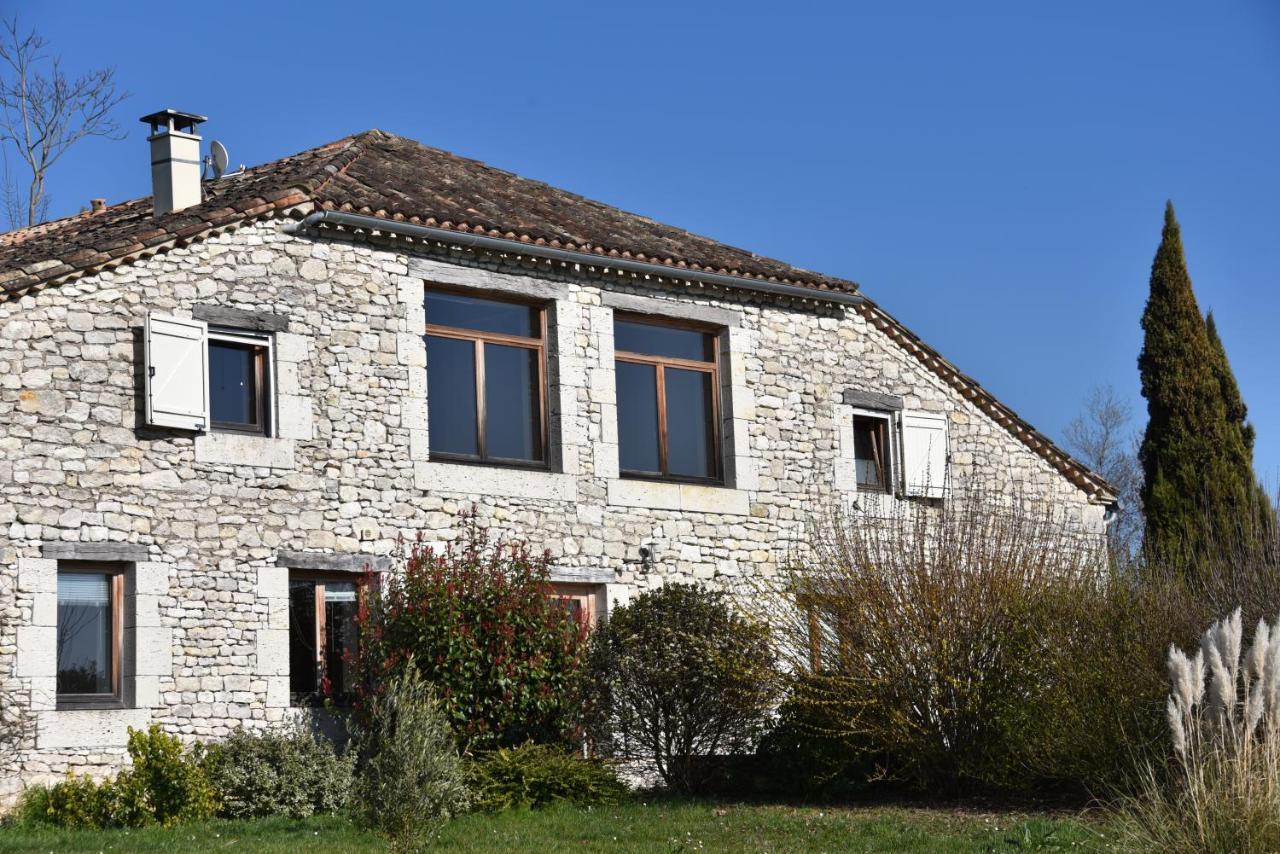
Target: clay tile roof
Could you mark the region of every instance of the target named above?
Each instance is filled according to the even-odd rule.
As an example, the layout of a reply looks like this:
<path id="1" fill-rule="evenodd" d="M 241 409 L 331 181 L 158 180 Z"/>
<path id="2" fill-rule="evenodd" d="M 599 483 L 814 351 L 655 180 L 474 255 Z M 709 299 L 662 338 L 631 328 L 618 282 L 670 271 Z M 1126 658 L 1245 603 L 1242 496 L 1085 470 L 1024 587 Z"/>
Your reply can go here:
<path id="1" fill-rule="evenodd" d="M 853 282 L 804 270 L 466 158 L 379 130 L 372 130 L 204 184 L 205 201 L 190 208 L 154 219 L 149 196 L 0 235 L 0 302 L 213 235 L 252 220 L 312 206 L 510 239 L 536 246 L 550 246 L 601 255 L 602 259 L 622 257 L 697 272 L 711 272 L 811 288 L 815 291 L 857 291 Z M 1114 488 L 1056 446 L 868 299 L 857 310 L 927 367 L 996 420 L 1096 501 L 1114 501 Z"/>

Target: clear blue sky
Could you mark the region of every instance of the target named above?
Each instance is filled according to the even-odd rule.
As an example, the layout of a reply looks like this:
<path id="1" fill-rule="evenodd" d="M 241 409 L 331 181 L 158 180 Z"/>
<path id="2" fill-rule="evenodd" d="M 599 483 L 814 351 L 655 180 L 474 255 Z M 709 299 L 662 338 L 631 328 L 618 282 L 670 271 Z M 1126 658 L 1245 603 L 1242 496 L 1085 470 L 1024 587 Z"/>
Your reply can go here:
<path id="1" fill-rule="evenodd" d="M 1271 486 L 1280 480 L 1280 212 L 1280 3 L 1270 0 L 1037 3 L 1024 2 L 670 3 L 115 3 L 4 2 L 0 6 L 40 29 L 72 69 L 112 64 L 132 96 L 120 112 L 126 141 L 88 141 L 62 161 L 51 181 L 54 215 L 73 213 L 97 195 L 116 201 L 148 193 L 148 161 L 140 115 L 166 106 L 206 114 L 205 137 L 223 140 L 234 163 L 254 164 L 376 126 L 791 262 L 860 282 L 867 293 L 1038 427 L 1059 437 L 1093 384 L 1111 382 L 1134 402 L 1136 427 L 1146 422 L 1136 369 L 1142 307 L 1166 197 L 1177 206 L 1200 305 L 1213 310 L 1258 432 L 1257 469 Z"/>

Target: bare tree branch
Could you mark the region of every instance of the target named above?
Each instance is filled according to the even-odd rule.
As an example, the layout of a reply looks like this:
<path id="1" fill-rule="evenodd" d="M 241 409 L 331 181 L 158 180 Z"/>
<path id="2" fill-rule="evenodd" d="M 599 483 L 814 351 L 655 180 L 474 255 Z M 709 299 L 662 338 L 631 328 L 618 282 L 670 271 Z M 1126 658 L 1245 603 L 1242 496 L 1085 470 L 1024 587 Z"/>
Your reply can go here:
<path id="1" fill-rule="evenodd" d="M 1064 435 L 1066 445 L 1094 470 L 1101 474 L 1116 488 L 1121 505 L 1117 517 L 1111 524 L 1110 533 L 1113 544 L 1131 554 L 1136 549 L 1142 528 L 1141 492 L 1142 472 L 1137 455 L 1139 440 L 1135 431 L 1131 429 L 1132 409 L 1110 384 L 1093 387 L 1085 403 L 1084 412 L 1076 417 L 1066 428 Z"/>
<path id="2" fill-rule="evenodd" d="M 48 206 L 46 183 L 48 172 L 72 145 L 87 137 L 123 138 L 120 129 L 110 114 L 128 95 L 116 88 L 114 69 L 108 68 L 91 71 L 72 79 L 63 72 L 60 58 L 48 56 L 44 39 L 33 30 L 23 34 L 16 17 L 4 20 L 0 38 L 0 142 L 12 145 L 31 173 L 25 201 L 26 225 L 34 225 L 44 216 Z"/>

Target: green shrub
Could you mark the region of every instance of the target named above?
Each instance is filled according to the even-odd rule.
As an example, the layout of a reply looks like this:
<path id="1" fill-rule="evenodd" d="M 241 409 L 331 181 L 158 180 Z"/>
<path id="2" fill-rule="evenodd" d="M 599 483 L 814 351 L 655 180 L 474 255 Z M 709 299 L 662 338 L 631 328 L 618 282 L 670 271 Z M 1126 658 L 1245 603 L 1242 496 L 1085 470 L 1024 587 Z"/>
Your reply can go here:
<path id="1" fill-rule="evenodd" d="M 145 731 L 129 728 L 128 751 L 133 764 L 117 774 L 114 779 L 101 782 L 72 774 L 67 779 L 48 787 L 33 787 L 24 794 L 18 813 L 23 822 L 89 828 L 132 827 L 159 824 L 167 826 L 181 822 L 202 820 L 213 816 L 216 803 L 215 793 L 203 769 L 191 751 L 184 751 L 177 737 L 166 735 L 157 723 Z"/>
<path id="2" fill-rule="evenodd" d="M 597 760 L 584 758 L 581 754 L 553 746 L 528 744 L 517 748 L 502 748 L 468 762 L 469 781 L 478 809 L 494 812 L 518 808 L 539 808 L 559 802 L 566 802 L 582 806 L 616 804 L 625 799 L 629 792 L 613 769 Z"/>
<path id="3" fill-rule="evenodd" d="M 227 818 L 252 818 L 278 815 L 301 819 L 316 814 L 337 812 L 346 806 L 350 794 L 355 755 L 339 756 L 330 741 L 315 736 L 302 725 L 298 724 L 288 729 L 257 732 L 238 730 L 223 742 L 205 747 L 202 764 L 219 796 L 219 816 Z"/>
<path id="4" fill-rule="evenodd" d="M 608 621 L 592 633 L 583 680 L 587 729 L 596 750 L 603 755 L 638 760 L 653 767 L 667 786 L 684 792 L 704 787 L 717 773 L 708 758 L 752 751 L 777 697 L 778 680 L 768 626 L 733 613 L 723 595 L 690 585 L 667 585 L 613 611 Z"/>
<path id="5" fill-rule="evenodd" d="M 472 515 L 465 516 L 462 542 L 439 553 L 418 543 L 413 549 L 402 574 L 392 574 L 381 588 L 374 587 L 359 615 L 361 685 L 374 686 L 403 669 L 411 657 L 427 681 L 437 688 L 438 703 L 466 749 L 483 749 L 526 742 L 566 741 L 573 728 L 577 711 L 571 689 L 585 630 L 551 600 L 547 556 L 533 557 L 526 542 L 490 543 Z"/>
<path id="6" fill-rule="evenodd" d="M 409 666 L 383 684 L 381 693 L 367 698 L 363 714 L 356 721 L 353 745 L 361 760 L 352 794 L 354 814 L 362 825 L 385 833 L 397 842 L 413 842 L 438 822 L 466 810 L 470 800 L 464 770 L 448 720 L 415 666 Z"/>
<path id="7" fill-rule="evenodd" d="M 120 772 L 113 784 L 120 794 L 121 807 L 128 818 L 136 814 L 143 817 L 139 823 L 146 824 L 153 821 L 166 826 L 183 821 L 200 820 L 212 817 L 216 806 L 215 793 L 203 769 L 191 751 L 185 751 L 177 737 L 164 733 L 159 724 L 153 724 L 145 731 L 129 729 L 128 751 L 132 759 L 132 766 Z M 127 817 L 122 823 L 133 824 Z"/>

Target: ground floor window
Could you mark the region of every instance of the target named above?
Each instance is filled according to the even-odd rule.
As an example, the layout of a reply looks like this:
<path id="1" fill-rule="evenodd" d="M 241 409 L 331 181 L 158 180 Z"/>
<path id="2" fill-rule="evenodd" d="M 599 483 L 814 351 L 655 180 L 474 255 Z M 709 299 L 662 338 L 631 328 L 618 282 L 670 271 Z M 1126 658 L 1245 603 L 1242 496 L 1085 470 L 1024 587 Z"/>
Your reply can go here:
<path id="1" fill-rule="evenodd" d="M 573 582 L 554 582 L 552 596 L 555 603 L 568 611 L 579 625 L 592 626 L 603 616 L 604 607 L 603 596 L 603 585 Z"/>
<path id="2" fill-rule="evenodd" d="M 56 689 L 58 706 L 84 706 L 117 704 L 121 699 L 121 660 L 123 577 L 119 572 L 86 566 L 59 571 L 57 579 Z"/>
<path id="3" fill-rule="evenodd" d="M 294 705 L 316 704 L 328 698 L 340 703 L 348 700 L 353 687 L 354 660 L 358 651 L 356 616 L 361 594 L 361 581 L 353 578 L 309 574 L 291 576 L 289 584 L 290 640 L 290 690 Z"/>

